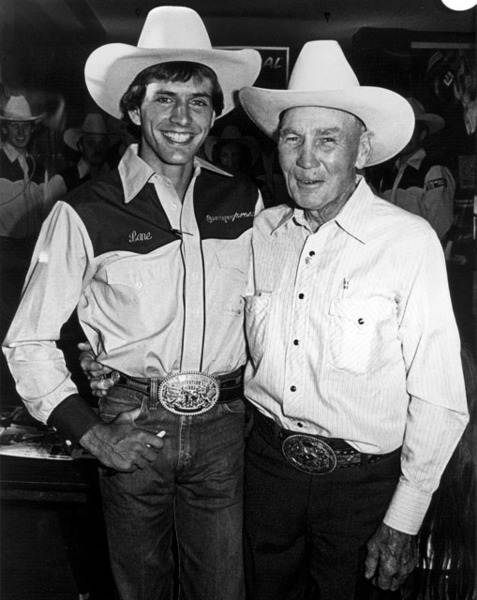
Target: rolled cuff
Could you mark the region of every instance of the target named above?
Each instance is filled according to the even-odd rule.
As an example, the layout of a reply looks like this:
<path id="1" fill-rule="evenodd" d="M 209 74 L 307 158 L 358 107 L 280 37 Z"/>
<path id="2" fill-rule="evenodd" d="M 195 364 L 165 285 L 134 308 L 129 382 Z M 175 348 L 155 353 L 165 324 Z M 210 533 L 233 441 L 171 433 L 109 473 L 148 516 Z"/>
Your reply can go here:
<path id="1" fill-rule="evenodd" d="M 65 441 L 66 445 L 70 448 L 76 446 L 83 435 L 100 421 L 96 414 L 78 394 L 73 394 L 68 397 L 58 405 L 55 408 L 49 416 L 47 423 L 54 428 Z"/>
<path id="2" fill-rule="evenodd" d="M 428 493 L 417 489 L 406 482 L 400 481 L 386 514 L 384 520 L 385 524 L 399 531 L 412 535 L 416 535 L 419 531 L 432 498 L 432 493 Z"/>

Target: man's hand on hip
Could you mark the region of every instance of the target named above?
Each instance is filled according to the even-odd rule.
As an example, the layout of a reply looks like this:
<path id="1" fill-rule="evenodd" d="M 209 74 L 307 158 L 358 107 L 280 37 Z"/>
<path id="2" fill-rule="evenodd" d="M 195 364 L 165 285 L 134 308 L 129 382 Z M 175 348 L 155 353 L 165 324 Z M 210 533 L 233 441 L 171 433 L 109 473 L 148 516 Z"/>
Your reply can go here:
<path id="1" fill-rule="evenodd" d="M 110 423 L 99 423 L 86 432 L 80 440 L 80 445 L 92 454 L 104 465 L 120 472 L 131 472 L 139 468 L 144 468 L 148 462 L 153 462 L 163 445 L 162 437 L 164 432 L 154 434 L 142 429 L 135 424 L 135 420 L 140 414 L 140 406 L 130 411 L 123 412 Z"/>
<path id="2" fill-rule="evenodd" d="M 382 523 L 367 544 L 368 553 L 365 565 L 365 577 L 372 580 L 380 589 L 394 591 L 399 588 L 416 565 L 416 536 L 401 532 Z"/>

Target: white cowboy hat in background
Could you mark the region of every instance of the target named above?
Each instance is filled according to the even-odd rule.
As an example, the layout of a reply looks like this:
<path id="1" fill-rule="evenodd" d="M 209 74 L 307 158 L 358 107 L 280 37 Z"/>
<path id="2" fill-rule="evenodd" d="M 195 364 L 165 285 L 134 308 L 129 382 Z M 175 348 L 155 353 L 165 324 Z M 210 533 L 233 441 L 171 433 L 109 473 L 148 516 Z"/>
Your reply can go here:
<path id="1" fill-rule="evenodd" d="M 261 58 L 259 52 L 251 49 L 235 50 L 221 50 L 213 49 L 202 19 L 194 10 L 186 7 L 161 6 L 150 11 L 147 16 L 137 46 L 118 43 L 107 44 L 95 50 L 88 59 L 85 66 L 85 78 L 87 87 L 92 97 L 101 108 L 114 117 L 121 118 L 120 100 L 136 76 L 145 69 L 153 65 L 173 61 L 186 61 L 199 63 L 207 66 L 215 72 L 224 94 L 224 108 L 222 116 L 231 111 L 237 103 L 235 96 L 242 87 L 252 85 L 259 73 L 261 66 Z"/>
<path id="2" fill-rule="evenodd" d="M 109 136 L 109 132 L 106 124 L 102 116 L 98 113 L 91 113 L 87 114 L 81 127 L 72 127 L 65 130 L 63 137 L 65 144 L 74 150 L 78 151 L 78 141 L 86 134 L 100 134 Z"/>
<path id="3" fill-rule="evenodd" d="M 1 109 L 0 120 L 9 121 L 39 121 L 45 116 L 45 112 L 37 115 L 33 115 L 29 103 L 23 95 L 16 96 L 12 95 L 8 100 L 4 107 Z"/>
<path id="4" fill-rule="evenodd" d="M 429 134 L 433 134 L 442 129 L 445 125 L 445 120 L 440 116 L 436 114 L 432 113 L 426 113 L 424 107 L 418 100 L 414 98 L 408 97 L 407 100 L 411 106 L 414 112 L 415 120 L 425 123 L 429 131 Z"/>
<path id="5" fill-rule="evenodd" d="M 248 87 L 242 90 L 239 95 L 243 107 L 254 123 L 270 137 L 274 137 L 278 132 L 280 116 L 283 111 L 295 107 L 316 106 L 345 111 L 358 117 L 373 134 L 373 152 L 366 166 L 378 164 L 394 156 L 407 144 L 414 130 L 414 113 L 408 101 L 398 94 L 387 89 L 376 87 L 360 86 L 356 76 L 337 42 L 329 40 L 307 42 L 301 51 L 291 74 L 287 90 L 277 90 Z"/>
<path id="6" fill-rule="evenodd" d="M 204 146 L 204 151 L 206 156 L 209 161 L 213 161 L 213 152 L 217 144 L 224 144 L 228 142 L 233 142 L 245 146 L 250 152 L 252 165 L 256 163 L 260 155 L 260 150 L 257 140 L 252 136 L 243 136 L 238 128 L 233 125 L 227 125 L 222 131 L 219 136 L 208 136 L 205 141 Z"/>

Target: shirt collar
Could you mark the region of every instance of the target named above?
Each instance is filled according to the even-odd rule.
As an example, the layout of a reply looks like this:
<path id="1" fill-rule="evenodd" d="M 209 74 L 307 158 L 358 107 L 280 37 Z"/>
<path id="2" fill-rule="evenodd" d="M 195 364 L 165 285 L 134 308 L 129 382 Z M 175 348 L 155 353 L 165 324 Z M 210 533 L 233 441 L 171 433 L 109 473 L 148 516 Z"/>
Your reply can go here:
<path id="1" fill-rule="evenodd" d="M 21 153 L 7 141 L 6 140 L 3 144 L 3 150 L 5 154 L 12 164 L 15 160 L 17 160 Z M 29 155 L 26 151 L 24 154 L 25 158 Z"/>
<path id="2" fill-rule="evenodd" d="M 135 198 L 154 174 L 154 170 L 144 161 L 138 155 L 138 144 L 131 144 L 126 150 L 118 166 L 119 173 L 123 187 L 125 203 L 128 203 Z"/>
<path id="3" fill-rule="evenodd" d="M 124 191 L 125 203 L 132 201 L 154 175 L 163 180 L 167 179 L 154 171 L 148 164 L 139 157 L 138 152 L 138 144 L 131 144 L 127 149 L 120 162 L 118 168 Z M 228 177 L 234 176 L 200 158 L 194 157 L 194 177 L 198 176 L 202 168 L 215 172 Z"/>
<path id="4" fill-rule="evenodd" d="M 362 176 L 358 176 L 357 183 L 357 187 L 337 216 L 332 221 L 345 232 L 360 241 L 364 243 L 369 239 L 372 233 L 370 229 L 370 215 L 372 204 L 375 196 Z M 287 230 L 284 226 L 288 223 L 294 223 L 298 226 L 307 226 L 306 218 L 303 209 L 290 207 L 283 215 L 278 222 L 272 233 L 276 232 L 280 229 Z"/>

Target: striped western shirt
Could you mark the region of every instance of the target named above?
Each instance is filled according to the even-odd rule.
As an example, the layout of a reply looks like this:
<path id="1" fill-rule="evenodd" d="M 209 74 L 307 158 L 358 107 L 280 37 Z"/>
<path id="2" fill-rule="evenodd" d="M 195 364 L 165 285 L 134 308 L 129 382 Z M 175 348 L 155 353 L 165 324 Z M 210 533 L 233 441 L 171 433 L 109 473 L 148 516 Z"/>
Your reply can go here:
<path id="1" fill-rule="evenodd" d="M 255 219 L 253 238 L 253 266 L 246 298 L 246 330 L 251 358 L 246 374 L 246 396 L 265 414 L 284 427 L 294 431 L 344 439 L 361 452 L 383 454 L 402 446 L 402 475 L 385 519 L 388 525 L 408 533 L 417 533 L 441 474 L 462 433 L 468 418 L 460 354 L 459 338 L 451 305 L 442 250 L 437 237 L 427 222 L 373 195 L 365 181 L 361 179 L 354 193 L 339 214 L 312 233 L 301 209 L 293 209 L 284 205 L 266 210 Z"/>
<path id="2" fill-rule="evenodd" d="M 158 174 L 137 155 L 137 146 L 131 146 L 126 152 L 117 170 L 78 188 L 69 195 L 66 202 L 58 202 L 42 228 L 27 278 L 20 306 L 4 343 L 4 350 L 20 394 L 33 416 L 44 422 L 66 398 L 77 393 L 60 350 L 56 346 L 61 327 L 76 306 L 80 322 L 99 362 L 133 377 L 163 377 L 180 370 L 195 370 L 217 375 L 233 371 L 245 364 L 246 352 L 243 324 L 244 299 L 250 255 L 250 241 L 254 215 L 261 206 L 260 195 L 250 179 L 235 177 L 196 158 L 194 173 L 182 203 L 169 179 Z"/>

